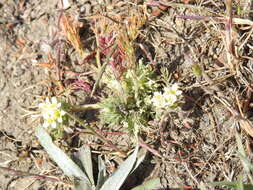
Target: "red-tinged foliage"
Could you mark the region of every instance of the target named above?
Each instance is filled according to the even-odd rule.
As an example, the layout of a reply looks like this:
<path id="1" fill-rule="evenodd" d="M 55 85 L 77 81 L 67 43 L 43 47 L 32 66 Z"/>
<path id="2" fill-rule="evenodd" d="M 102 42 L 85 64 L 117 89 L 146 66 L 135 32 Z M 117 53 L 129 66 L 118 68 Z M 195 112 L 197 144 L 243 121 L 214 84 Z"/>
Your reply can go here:
<path id="1" fill-rule="evenodd" d="M 71 84 L 73 85 L 73 89 L 79 89 L 83 90 L 87 92 L 91 92 L 92 90 L 91 85 L 89 83 L 79 79 L 72 79 L 67 81 L 66 80 L 65 85 L 67 85 L 67 86 Z"/>
<path id="2" fill-rule="evenodd" d="M 118 43 L 118 47 L 116 50 L 113 54 L 109 62 L 110 67 L 111 65 L 112 70 L 115 75 L 115 76 L 119 80 L 126 68 L 124 65 L 125 59 L 125 54 L 123 49 L 121 45 L 119 44 Z M 100 35 L 99 38 L 99 46 L 102 51 L 101 50 L 102 55 L 107 56 L 108 56 L 112 49 L 113 44 L 116 43 L 116 38 L 112 35 L 114 34 L 110 34 L 108 35 Z"/>

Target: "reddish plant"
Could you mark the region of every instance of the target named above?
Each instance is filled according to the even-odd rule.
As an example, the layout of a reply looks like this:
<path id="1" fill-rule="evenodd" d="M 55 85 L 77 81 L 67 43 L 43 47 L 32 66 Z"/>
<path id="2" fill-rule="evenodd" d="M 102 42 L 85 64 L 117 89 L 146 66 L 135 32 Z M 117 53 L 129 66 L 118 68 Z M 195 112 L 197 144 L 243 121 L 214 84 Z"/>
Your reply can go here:
<path id="1" fill-rule="evenodd" d="M 91 88 L 92 89 L 90 84 L 89 83 L 79 79 L 70 79 L 64 83 L 66 84 L 64 85 L 68 85 L 72 84 L 73 85 L 73 89 L 79 90 L 77 89 L 79 89 L 83 90 L 87 92 L 91 92 Z"/>
<path id="2" fill-rule="evenodd" d="M 109 62 L 109 66 L 110 65 L 115 76 L 119 80 L 126 68 L 124 64 L 125 60 L 125 54 L 123 49 L 121 45 L 119 44 L 118 43 L 118 47 L 116 50 L 113 54 Z M 103 56 L 108 56 L 112 50 L 112 47 L 116 40 L 116 39 L 111 32 L 109 35 L 104 34 L 99 36 L 99 46 L 102 50 L 101 52 Z"/>

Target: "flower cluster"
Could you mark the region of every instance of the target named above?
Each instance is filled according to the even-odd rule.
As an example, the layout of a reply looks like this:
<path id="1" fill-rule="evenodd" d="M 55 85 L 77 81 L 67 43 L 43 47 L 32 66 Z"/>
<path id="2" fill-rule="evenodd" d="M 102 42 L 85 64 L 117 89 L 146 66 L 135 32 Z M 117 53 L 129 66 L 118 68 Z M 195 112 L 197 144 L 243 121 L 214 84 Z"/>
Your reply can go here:
<path id="1" fill-rule="evenodd" d="M 152 101 L 153 105 L 157 108 L 171 108 L 175 106 L 179 99 L 181 94 L 182 94 L 182 91 L 179 90 L 177 84 L 174 84 L 170 87 L 165 87 L 164 89 L 164 93 L 159 92 L 155 92 L 153 97 L 151 101 Z"/>
<path id="2" fill-rule="evenodd" d="M 63 119 L 66 113 L 63 109 L 62 106 L 61 102 L 58 102 L 56 97 L 52 97 L 50 102 L 49 98 L 46 98 L 46 99 L 45 103 L 40 103 L 39 106 L 41 113 L 42 116 L 44 120 L 43 127 L 48 128 L 48 127 L 55 128 L 62 125 L 63 123 Z"/>

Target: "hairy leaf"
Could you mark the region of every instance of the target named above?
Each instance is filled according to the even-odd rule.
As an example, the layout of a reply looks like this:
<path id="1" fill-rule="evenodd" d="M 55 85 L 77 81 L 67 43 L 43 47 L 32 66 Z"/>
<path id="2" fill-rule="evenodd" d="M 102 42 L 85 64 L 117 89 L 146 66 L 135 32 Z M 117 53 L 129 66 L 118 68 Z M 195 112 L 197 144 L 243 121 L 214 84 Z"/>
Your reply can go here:
<path id="1" fill-rule="evenodd" d="M 154 178 L 156 179 L 152 179 L 146 182 L 145 183 L 134 188 L 131 190 L 152 190 L 160 188 L 162 188 L 162 186 L 160 182 L 160 179 L 158 178 Z"/>
<path id="2" fill-rule="evenodd" d="M 81 180 L 83 184 L 83 190 L 91 190 L 91 186 L 90 182 L 88 178 L 83 172 L 67 155 L 58 147 L 54 144 L 51 138 L 44 128 L 40 126 L 36 129 L 36 135 L 40 143 L 49 155 L 57 164 L 63 171 L 66 175 L 75 177 Z"/>
<path id="3" fill-rule="evenodd" d="M 119 190 L 122 185 L 128 176 L 131 172 L 136 162 L 138 150 L 138 146 L 133 153 L 125 160 L 113 174 L 104 184 L 100 190 L 107 190 L 111 189 L 115 190 Z"/>

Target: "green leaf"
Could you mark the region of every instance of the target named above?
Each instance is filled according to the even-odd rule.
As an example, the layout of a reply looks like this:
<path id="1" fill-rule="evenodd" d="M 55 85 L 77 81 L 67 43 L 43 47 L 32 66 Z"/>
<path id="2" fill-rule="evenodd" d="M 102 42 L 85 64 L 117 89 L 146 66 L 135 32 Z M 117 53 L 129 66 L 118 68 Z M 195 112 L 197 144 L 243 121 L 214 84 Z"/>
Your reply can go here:
<path id="1" fill-rule="evenodd" d="M 106 173 L 106 169 L 105 164 L 101 157 L 102 156 L 98 156 L 98 171 L 99 169 L 98 175 L 98 179 L 97 183 L 96 190 L 99 190 L 102 186 L 108 177 Z"/>
<path id="2" fill-rule="evenodd" d="M 243 189 L 246 190 L 252 190 L 253 189 L 253 185 L 249 184 L 243 184 Z"/>
<path id="3" fill-rule="evenodd" d="M 197 77 L 200 77 L 202 75 L 202 71 L 201 67 L 197 64 L 193 64 L 192 67 L 193 74 Z"/>
<path id="4" fill-rule="evenodd" d="M 74 182 L 74 190 L 93 190 L 93 188 L 91 188 L 91 187 L 86 184 L 88 183 L 84 183 L 86 182 L 81 180 L 75 179 Z"/>
<path id="5" fill-rule="evenodd" d="M 160 182 L 160 179 L 158 178 L 154 178 L 156 179 L 152 179 L 146 182 L 145 183 L 134 188 L 131 190 L 151 190 L 155 189 L 162 188 L 162 186 Z"/>
<path id="6" fill-rule="evenodd" d="M 136 162 L 138 150 L 138 147 L 136 147 L 135 151 L 125 160 L 113 174 L 104 184 L 100 190 L 111 190 L 109 189 L 115 190 L 119 190 L 122 185 L 132 170 Z"/>
<path id="7" fill-rule="evenodd" d="M 246 154 L 243 147 L 242 141 L 238 133 L 236 133 L 236 139 L 238 148 L 239 156 L 244 167 L 244 168 L 247 172 L 248 173 L 251 171 L 249 170 L 253 170 L 253 166 L 251 162 L 247 159 Z"/>
<path id="8" fill-rule="evenodd" d="M 248 173 L 249 173 L 251 169 L 251 172 L 253 170 L 253 166 L 251 162 L 244 156 L 242 154 L 238 153 L 239 156 L 244 167 L 244 168 L 247 172 Z"/>
<path id="9" fill-rule="evenodd" d="M 246 155 L 246 154 L 243 147 L 242 141 L 238 133 L 236 133 L 236 140 L 238 148 L 239 153 L 245 157 Z"/>
<path id="10" fill-rule="evenodd" d="M 244 190 L 244 185 L 242 180 L 243 179 L 239 180 L 237 184 L 237 188 L 235 189 L 240 190 Z"/>
<path id="11" fill-rule="evenodd" d="M 67 155 L 58 147 L 54 144 L 51 138 L 44 128 L 40 126 L 36 129 L 36 135 L 40 143 L 49 155 L 57 164 L 63 171 L 66 175 L 75 177 L 83 181 L 83 189 L 81 190 L 92 190 L 90 182 L 88 178 L 83 172 Z"/>
<path id="12" fill-rule="evenodd" d="M 137 159 L 132 170 L 131 170 L 130 174 L 134 172 L 142 161 L 143 161 L 146 155 L 147 150 L 145 149 L 141 149 L 137 156 Z"/>
<path id="13" fill-rule="evenodd" d="M 85 173 L 88 177 L 92 186 L 95 186 L 93 175 L 93 171 L 91 155 L 90 147 L 86 145 L 84 145 L 84 147 L 83 145 L 79 151 L 76 156 L 80 161 L 83 167 L 84 167 Z"/>
<path id="14" fill-rule="evenodd" d="M 215 186 L 219 186 L 224 185 L 229 187 L 236 188 L 237 184 L 237 182 L 231 182 L 221 181 L 223 182 L 219 182 L 207 183 L 210 185 Z"/>
<path id="15" fill-rule="evenodd" d="M 200 190 L 207 190 L 206 186 L 202 183 L 200 185 Z"/>
<path id="16" fill-rule="evenodd" d="M 209 183 L 209 185 L 216 186 L 220 186 L 222 185 L 227 186 L 233 188 L 237 190 L 251 190 L 253 189 L 253 185 L 249 184 L 243 184 L 242 181 L 228 182 L 224 181 L 222 182 L 217 182 Z"/>

